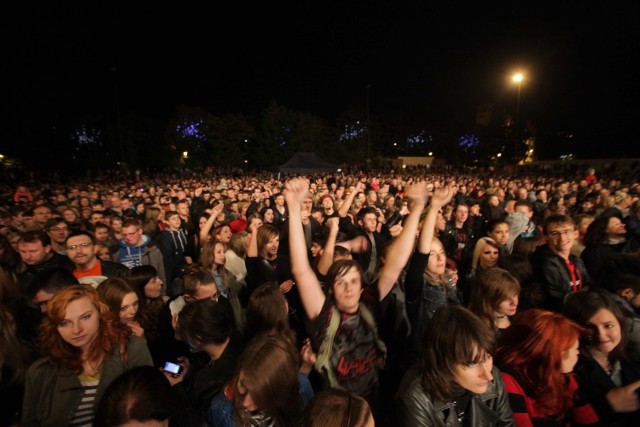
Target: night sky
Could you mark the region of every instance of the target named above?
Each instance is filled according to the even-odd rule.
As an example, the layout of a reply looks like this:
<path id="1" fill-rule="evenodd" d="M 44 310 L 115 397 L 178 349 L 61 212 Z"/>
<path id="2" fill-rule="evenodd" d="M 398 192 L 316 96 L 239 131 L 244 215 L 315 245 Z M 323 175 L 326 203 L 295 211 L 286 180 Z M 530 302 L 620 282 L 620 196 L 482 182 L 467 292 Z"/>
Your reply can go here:
<path id="1" fill-rule="evenodd" d="M 413 123 L 456 123 L 461 132 L 473 129 L 477 105 L 497 102 L 513 109 L 517 91 L 509 79 L 514 70 L 523 70 L 527 79 L 522 85 L 521 120 L 532 119 L 542 136 L 568 131 L 574 135 L 573 149 L 583 157 L 628 157 L 640 155 L 636 126 L 639 118 L 637 68 L 639 45 L 638 6 L 631 2 L 587 5 L 529 2 L 517 5 L 468 6 L 460 2 L 447 2 L 448 6 L 399 2 L 362 2 L 337 5 L 320 2 L 302 2 L 254 7 L 247 2 L 207 7 L 181 2 L 161 7 L 160 3 L 110 2 L 101 5 L 77 2 L 74 6 L 20 4 L 15 15 L 6 13 L 2 24 L 3 67 L 3 147 L 20 140 L 23 127 L 36 127 L 84 114 L 112 114 L 117 104 L 123 115 L 130 111 L 160 119 L 170 118 L 178 104 L 200 106 L 215 114 L 231 113 L 258 114 L 271 99 L 296 110 L 333 120 L 351 105 L 365 106 L 368 84 L 372 117 L 396 113 Z"/>

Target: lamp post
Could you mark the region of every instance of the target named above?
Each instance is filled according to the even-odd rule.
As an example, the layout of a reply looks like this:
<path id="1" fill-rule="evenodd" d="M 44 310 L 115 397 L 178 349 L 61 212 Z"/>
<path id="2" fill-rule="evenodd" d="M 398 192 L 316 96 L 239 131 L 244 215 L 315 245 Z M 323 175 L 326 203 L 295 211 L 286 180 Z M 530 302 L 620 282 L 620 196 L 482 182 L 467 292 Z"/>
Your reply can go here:
<path id="1" fill-rule="evenodd" d="M 367 166 L 370 166 L 371 158 L 371 148 L 370 125 L 370 91 L 371 85 L 367 83 L 366 88 L 366 106 L 367 122 L 366 127 L 367 125 Z"/>
<path id="2" fill-rule="evenodd" d="M 515 134 L 515 139 L 514 154 L 516 157 L 518 153 L 519 132 L 519 121 L 520 101 L 521 83 L 523 79 L 523 75 L 521 73 L 517 73 L 513 75 L 512 79 L 517 85 L 517 100 L 516 111 Z"/>

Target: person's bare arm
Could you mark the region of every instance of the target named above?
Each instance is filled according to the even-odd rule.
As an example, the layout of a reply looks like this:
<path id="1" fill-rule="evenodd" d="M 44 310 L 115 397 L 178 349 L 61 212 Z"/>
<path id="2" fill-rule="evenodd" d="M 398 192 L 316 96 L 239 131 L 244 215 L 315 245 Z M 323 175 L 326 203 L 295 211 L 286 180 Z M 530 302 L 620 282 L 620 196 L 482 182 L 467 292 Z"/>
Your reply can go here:
<path id="1" fill-rule="evenodd" d="M 339 231 L 339 218 L 334 217 L 327 219 L 327 224 L 329 227 L 329 234 L 322 253 L 318 262 L 318 272 L 323 275 L 326 275 L 329 269 L 333 263 L 334 251 L 336 243 L 337 236 Z"/>
<path id="2" fill-rule="evenodd" d="M 303 306 L 307 316 L 311 320 L 317 319 L 325 302 L 326 297 L 318 280 L 309 263 L 304 233 L 301 222 L 301 203 L 304 199 L 308 191 L 308 180 L 301 178 L 295 178 L 287 182 L 285 196 L 289 212 L 289 240 L 291 264 L 291 270 L 295 279 Z"/>
<path id="3" fill-rule="evenodd" d="M 399 236 L 393 241 L 388 251 L 392 256 L 388 256 L 380 274 L 378 281 L 379 300 L 384 299 L 391 290 L 398 278 L 402 270 L 407 263 L 414 247 L 416 233 L 421 215 L 426 203 L 428 195 L 426 189 L 426 183 L 420 181 L 408 188 L 405 193 L 411 202 L 410 212 L 405 221 L 403 229 Z"/>
<path id="4" fill-rule="evenodd" d="M 346 217 L 353 202 L 356 196 L 359 192 L 363 192 L 366 188 L 364 183 L 358 182 L 355 187 L 352 187 L 350 193 L 345 200 L 341 205 L 338 211 L 338 215 L 341 217 Z"/>

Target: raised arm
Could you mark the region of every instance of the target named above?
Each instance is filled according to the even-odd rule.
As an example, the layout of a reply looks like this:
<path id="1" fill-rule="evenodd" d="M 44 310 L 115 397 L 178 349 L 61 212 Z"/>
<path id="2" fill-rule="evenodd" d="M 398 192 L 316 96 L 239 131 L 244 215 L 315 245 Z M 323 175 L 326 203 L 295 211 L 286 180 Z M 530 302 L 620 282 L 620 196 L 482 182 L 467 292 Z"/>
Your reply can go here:
<path id="1" fill-rule="evenodd" d="M 425 182 L 419 182 L 408 188 L 405 194 L 410 199 L 411 203 L 410 212 L 405 221 L 403 229 L 399 236 L 393 241 L 388 251 L 391 256 L 386 257 L 385 263 L 381 270 L 378 282 L 379 300 L 384 299 L 390 291 L 397 280 L 404 267 L 407 263 L 414 247 L 415 237 L 419 222 L 420 217 L 425 207 L 428 195 Z"/>
<path id="2" fill-rule="evenodd" d="M 211 213 L 205 224 L 204 224 L 199 233 L 201 243 L 202 242 L 206 242 L 210 235 L 211 230 L 216 219 L 224 207 L 224 204 L 221 202 L 213 208 Z"/>
<path id="3" fill-rule="evenodd" d="M 449 203 L 456 191 L 454 185 L 448 185 L 435 191 L 432 196 L 427 214 L 422 226 L 419 237 L 417 250 L 423 254 L 429 254 L 431 245 L 435 231 L 435 225 L 438 213 L 442 207 Z"/>
<path id="4" fill-rule="evenodd" d="M 257 236 L 258 230 L 260 226 L 257 222 L 252 221 L 248 227 L 250 231 L 250 238 L 249 243 L 247 249 L 247 257 L 254 258 L 258 257 L 259 254 L 258 249 L 257 240 Z"/>
<path id="5" fill-rule="evenodd" d="M 327 224 L 329 227 L 329 234 L 326 242 L 321 256 L 318 262 L 318 272 L 323 275 L 326 275 L 330 267 L 333 263 L 334 251 L 337 237 L 339 230 L 339 218 L 335 217 L 327 219 Z"/>
<path id="6" fill-rule="evenodd" d="M 359 181 L 354 188 L 353 186 L 350 193 L 345 200 L 341 205 L 338 211 L 339 217 L 346 217 L 353 202 L 356 196 L 359 192 L 363 192 L 366 188 L 365 184 Z"/>
<path id="7" fill-rule="evenodd" d="M 301 203 L 304 199 L 308 191 L 308 183 L 306 179 L 299 178 L 295 178 L 287 182 L 285 196 L 289 212 L 289 239 L 291 266 L 291 270 L 295 279 L 303 306 L 307 315 L 310 320 L 316 319 L 320 313 L 325 301 L 326 297 L 318 280 L 309 263 L 304 233 L 301 221 Z"/>

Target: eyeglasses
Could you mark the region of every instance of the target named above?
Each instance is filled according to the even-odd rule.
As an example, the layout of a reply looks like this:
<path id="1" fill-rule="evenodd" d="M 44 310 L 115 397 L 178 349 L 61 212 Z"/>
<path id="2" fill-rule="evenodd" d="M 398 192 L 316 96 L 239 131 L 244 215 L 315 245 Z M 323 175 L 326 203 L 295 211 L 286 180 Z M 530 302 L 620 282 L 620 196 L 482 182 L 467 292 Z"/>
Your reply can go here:
<path id="1" fill-rule="evenodd" d="M 74 245 L 66 246 L 66 249 L 69 250 L 75 250 L 79 248 L 79 247 L 84 248 L 86 248 L 93 245 L 93 243 L 91 242 L 84 242 L 86 243 L 82 243 Z"/>
<path id="2" fill-rule="evenodd" d="M 561 236 L 564 236 L 574 232 L 574 230 L 572 229 L 567 229 L 563 230 L 555 230 L 549 233 L 548 236 L 555 239 Z"/>
<path id="3" fill-rule="evenodd" d="M 67 227 L 53 227 L 49 228 L 49 230 L 54 232 L 63 231 L 67 231 L 70 229 Z"/>

